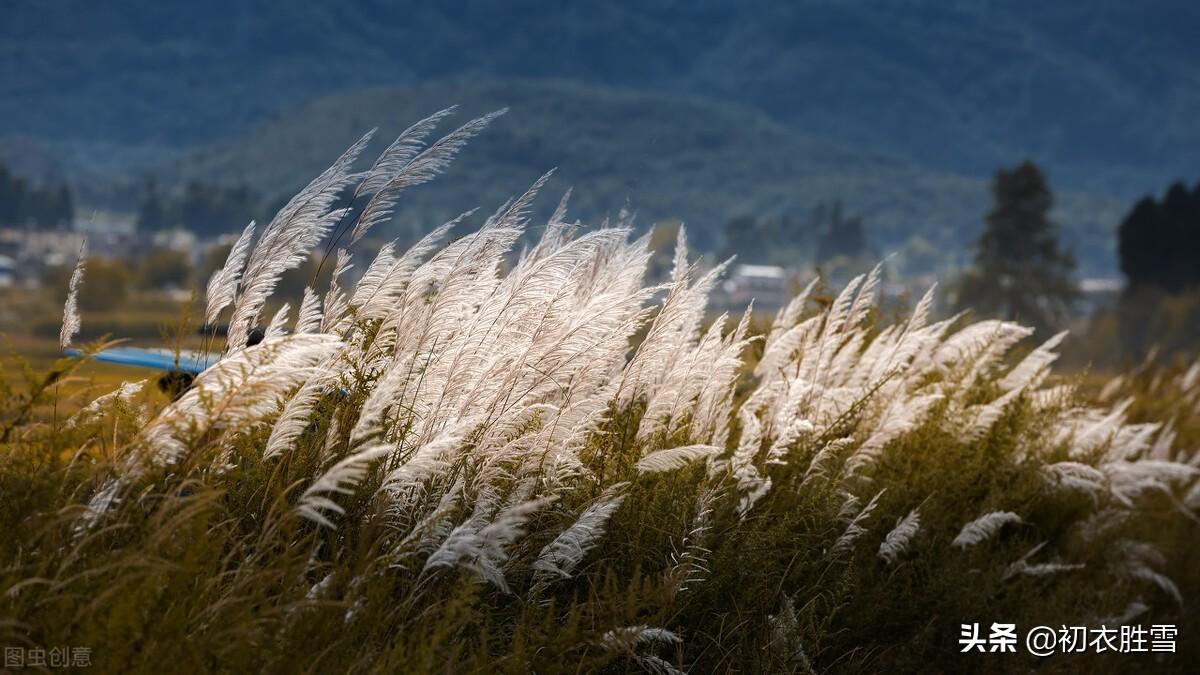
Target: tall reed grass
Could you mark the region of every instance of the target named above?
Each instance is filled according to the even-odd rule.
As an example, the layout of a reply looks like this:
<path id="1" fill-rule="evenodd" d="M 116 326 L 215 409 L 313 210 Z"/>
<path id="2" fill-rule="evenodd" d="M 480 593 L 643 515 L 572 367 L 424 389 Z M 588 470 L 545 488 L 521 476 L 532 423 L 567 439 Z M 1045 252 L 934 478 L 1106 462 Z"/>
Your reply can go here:
<path id="1" fill-rule="evenodd" d="M 1193 541 L 1200 502 L 1194 420 L 1200 416 L 1200 367 L 1160 377 L 1156 409 L 1130 378 L 1090 398 L 1050 371 L 1061 336 L 1054 336 L 1015 361 L 1006 355 L 1032 331 L 1012 322 L 932 318 L 932 289 L 904 320 L 883 326 L 876 309 L 880 269 L 853 280 L 832 302 L 816 303 L 810 285 L 760 331 L 750 313 L 705 323 L 707 301 L 725 266 L 701 271 L 681 230 L 669 279 L 654 285 L 643 278 L 651 253 L 626 219 L 591 230 L 568 220 L 566 197 L 533 244 L 515 254 L 543 178 L 472 231 L 450 238 L 459 218 L 436 229 L 405 252 L 385 245 L 351 285 L 349 245 L 388 217 L 402 191 L 432 178 L 496 115 L 482 117 L 426 145 L 444 110 L 406 130 L 365 173 L 353 171 L 366 136 L 285 206 L 264 229 L 248 226 L 208 286 L 205 320 L 231 322 L 224 356 L 175 401 L 156 405 L 138 381 L 95 399 L 66 420 L 33 413 L 78 362 L 66 359 L 27 396 L 5 386 L 4 436 L 0 462 L 0 638 L 6 645 L 90 645 L 94 664 L 104 672 L 376 672 L 742 672 L 1011 671 L 1040 665 L 1028 656 L 959 654 L 960 621 L 1061 624 L 1180 623 L 1184 651 L 1198 624 L 1183 602 L 1198 585 Z M 266 319 L 261 315 L 281 274 L 323 244 L 337 265 L 332 281 Z M 1068 655 L 1039 664 L 1051 670 L 1126 670 L 1129 660 Z M 1187 654 L 1144 656 L 1157 667 L 1185 671 Z M 332 205 L 344 189 L 365 205 L 356 218 Z M 1134 409 L 1163 413 L 1158 421 L 1129 422 Z M 63 343 L 80 325 L 69 300 Z M 251 328 L 266 325 L 264 341 L 247 347 Z"/>

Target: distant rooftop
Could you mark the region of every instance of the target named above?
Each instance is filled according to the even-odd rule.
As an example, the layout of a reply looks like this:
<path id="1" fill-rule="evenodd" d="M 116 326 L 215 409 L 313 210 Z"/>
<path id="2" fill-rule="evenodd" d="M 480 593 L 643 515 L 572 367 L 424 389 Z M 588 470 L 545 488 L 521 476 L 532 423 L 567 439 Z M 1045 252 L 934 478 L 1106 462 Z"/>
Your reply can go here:
<path id="1" fill-rule="evenodd" d="M 1085 278 L 1080 280 L 1079 285 L 1081 291 L 1085 293 L 1112 293 L 1119 292 L 1123 287 L 1123 280 L 1119 278 Z"/>
<path id="2" fill-rule="evenodd" d="M 777 266 L 744 264 L 742 265 L 737 265 L 734 270 L 734 276 L 776 279 L 781 279 L 785 278 L 786 272 L 784 268 Z"/>

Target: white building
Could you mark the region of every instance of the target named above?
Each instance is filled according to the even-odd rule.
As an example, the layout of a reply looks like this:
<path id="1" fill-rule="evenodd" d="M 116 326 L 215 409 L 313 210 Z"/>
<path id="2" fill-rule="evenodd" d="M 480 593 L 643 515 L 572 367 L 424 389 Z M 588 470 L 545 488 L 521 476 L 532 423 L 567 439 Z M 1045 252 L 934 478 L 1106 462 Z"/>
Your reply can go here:
<path id="1" fill-rule="evenodd" d="M 756 309 L 767 311 L 776 310 L 782 307 L 791 299 L 793 274 L 783 267 L 767 265 L 742 264 L 734 266 L 728 277 L 720 287 L 718 297 L 714 298 L 716 304 L 731 310 L 741 310 L 753 300 Z"/>

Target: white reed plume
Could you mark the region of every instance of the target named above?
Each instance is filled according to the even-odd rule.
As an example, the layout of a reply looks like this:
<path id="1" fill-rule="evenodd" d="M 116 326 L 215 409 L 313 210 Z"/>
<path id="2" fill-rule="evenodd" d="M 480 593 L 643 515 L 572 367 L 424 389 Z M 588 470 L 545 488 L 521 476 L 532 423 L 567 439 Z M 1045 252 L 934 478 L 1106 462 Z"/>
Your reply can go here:
<path id="1" fill-rule="evenodd" d="M 327 393 L 331 378 L 327 371 L 307 381 L 286 403 L 268 438 L 262 457 L 266 459 L 277 457 L 292 446 L 310 424 L 314 407 L 323 393 Z"/>
<path id="2" fill-rule="evenodd" d="M 640 653 L 639 648 L 659 646 L 668 646 L 680 644 L 682 640 L 678 635 L 666 629 L 644 625 L 635 625 L 611 629 L 603 634 L 598 641 L 599 646 L 609 651 L 627 655 L 647 672 L 664 675 L 684 675 L 681 671 L 665 660 L 655 655 Z"/>
<path id="3" fill-rule="evenodd" d="M 531 567 L 541 578 L 569 578 L 588 553 L 595 547 L 603 533 L 607 522 L 620 506 L 625 497 L 621 492 L 628 484 L 618 483 L 607 489 L 603 495 L 585 509 L 574 523 L 543 548 Z"/>
<path id="4" fill-rule="evenodd" d="M 886 490 L 886 488 L 877 493 L 862 510 L 857 513 L 839 538 L 830 550 L 829 556 L 834 558 L 839 557 L 851 550 L 858 538 L 867 531 L 863 525 L 877 507 L 879 499 Z"/>
<path id="5" fill-rule="evenodd" d="M 1023 522 L 1019 515 L 1009 511 L 992 511 L 966 524 L 952 542 L 952 546 L 962 548 L 974 546 L 995 535 L 1007 524 Z"/>
<path id="6" fill-rule="evenodd" d="M 66 349 L 75 335 L 79 332 L 81 325 L 77 302 L 78 291 L 84 274 L 86 247 L 86 238 L 81 241 L 76 264 L 69 280 L 67 297 L 65 301 L 62 324 L 60 332 L 60 348 Z"/>
<path id="7" fill-rule="evenodd" d="M 116 390 L 103 394 L 84 406 L 70 418 L 65 423 L 68 429 L 74 427 L 102 413 L 111 406 L 123 407 L 130 405 L 133 399 L 142 391 L 147 381 L 146 379 L 130 382 L 121 383 Z"/>
<path id="8" fill-rule="evenodd" d="M 373 136 L 372 130 L 345 151 L 330 167 L 287 203 L 274 217 L 249 255 L 240 284 L 240 294 L 235 300 L 227 341 L 227 352 L 245 347 L 248 334 L 258 320 L 262 309 L 283 273 L 300 265 L 312 249 L 344 214 L 343 210 L 329 210 L 341 191 L 356 179 L 349 169 Z"/>
<path id="9" fill-rule="evenodd" d="M 711 457 L 721 451 L 719 447 L 708 445 L 691 445 L 654 451 L 642 457 L 635 465 L 639 473 L 652 473 L 669 471 L 681 468 L 696 460 Z"/>
<path id="10" fill-rule="evenodd" d="M 319 332 L 322 318 L 321 298 L 312 287 L 306 287 L 297 317 L 295 328 L 295 333 L 312 333 Z"/>
<path id="11" fill-rule="evenodd" d="M 1042 542 L 1035 546 L 1020 558 L 1008 566 L 1003 575 L 1003 579 L 1007 580 L 1019 575 L 1028 576 L 1044 576 L 1057 573 L 1081 569 L 1086 565 L 1069 563 L 1051 562 L 1030 564 L 1029 560 L 1045 547 L 1048 542 Z"/>
<path id="12" fill-rule="evenodd" d="M 507 592 L 509 588 L 501 568 L 508 557 L 507 547 L 526 533 L 526 522 L 552 500 L 543 498 L 517 503 L 503 510 L 490 523 L 486 508 L 481 507 L 466 521 L 453 530 L 438 549 L 427 559 L 425 570 L 446 567 L 458 566 L 474 571 L 484 580 Z"/>
<path id="13" fill-rule="evenodd" d="M 1067 330 L 1055 335 L 1032 351 L 1000 380 L 999 385 L 1005 390 L 1015 390 L 1028 387 L 1036 387 L 1044 380 L 1049 371 L 1049 366 L 1058 358 L 1058 354 L 1053 351 L 1067 337 Z"/>
<path id="14" fill-rule="evenodd" d="M 411 153 L 439 120 L 452 110 L 447 109 L 413 126 L 399 138 L 379 161 L 386 166 L 377 165 L 368 176 L 369 185 L 364 191 L 374 191 L 374 197 L 367 203 L 351 235 L 351 244 L 356 243 L 374 226 L 390 217 L 397 197 L 402 190 L 430 181 L 443 171 L 470 139 L 481 132 L 495 119 L 505 113 L 507 109 L 498 110 L 471 121 L 436 142 L 414 157 Z"/>
<path id="15" fill-rule="evenodd" d="M 207 288 L 207 302 L 204 320 L 206 325 L 214 325 L 223 309 L 231 304 L 236 298 L 246 258 L 249 253 L 256 225 L 252 220 L 245 228 L 232 246 L 222 267 L 216 270 L 210 278 Z"/>
<path id="16" fill-rule="evenodd" d="M 340 515 L 345 513 L 345 509 L 327 495 L 336 494 L 350 495 L 354 493 L 354 489 L 367 475 L 372 464 L 393 452 L 391 447 L 380 444 L 355 453 L 341 460 L 327 471 L 306 489 L 297 502 L 296 509 L 298 514 L 323 526 L 336 530 L 336 525 L 324 514 L 331 512 Z"/>
<path id="17" fill-rule="evenodd" d="M 187 449 L 181 436 L 201 434 L 210 429 L 242 430 L 275 412 L 286 394 L 320 372 L 317 366 L 332 357 L 342 345 L 335 336 L 307 334 L 273 338 L 253 347 L 225 357 L 200 375 L 185 394 L 162 410 L 156 419 L 141 432 L 141 439 L 155 461 L 170 463 Z"/>
<path id="18" fill-rule="evenodd" d="M 913 509 L 904 518 L 897 521 L 897 525 L 886 535 L 885 540 L 879 545 L 878 556 L 890 565 L 895 563 L 899 556 L 903 554 L 920 528 L 920 520 L 919 509 Z"/>

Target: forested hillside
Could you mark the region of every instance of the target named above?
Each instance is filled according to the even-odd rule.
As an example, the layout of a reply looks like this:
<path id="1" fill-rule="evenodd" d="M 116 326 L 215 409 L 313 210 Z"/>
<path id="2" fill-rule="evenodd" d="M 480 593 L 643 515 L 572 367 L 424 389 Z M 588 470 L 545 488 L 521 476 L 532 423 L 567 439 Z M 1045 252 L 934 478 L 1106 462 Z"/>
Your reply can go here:
<path id="1" fill-rule="evenodd" d="M 451 169 L 446 179 L 407 193 L 395 232 L 424 231 L 460 212 L 462 185 L 472 186 L 475 205 L 487 213 L 550 169 L 558 167 L 550 191 L 576 186 L 571 212 L 593 223 L 629 204 L 647 220 L 681 219 L 688 224 L 700 246 L 711 251 L 721 245 L 721 229 L 739 214 L 788 215 L 801 222 L 814 204 L 838 198 L 864 217 L 872 244 L 882 254 L 898 251 L 917 265 L 952 261 L 979 232 L 988 189 L 985 181 L 933 169 L 856 146 L 839 144 L 796 132 L 749 108 L 697 99 L 576 85 L 555 80 L 439 83 L 403 88 L 378 88 L 327 97 L 264 124 L 246 134 L 191 154 L 173 166 L 177 180 L 254 185 L 270 196 L 295 190 L 364 130 L 380 125 L 376 143 L 382 146 L 404 127 L 404 121 L 459 103 L 461 122 L 478 113 L 509 106 L 514 113 L 497 121 Z M 1111 230 L 1125 204 L 1119 200 L 1078 193 L 1062 193 L 1058 200 L 1068 239 L 1087 264 L 1102 265 L 1112 254 Z"/>
<path id="2" fill-rule="evenodd" d="M 85 143 L 115 142 L 144 147 L 214 140 L 308 97 L 372 84 L 411 83 L 448 77 L 554 77 L 739 101 L 796 128 L 951 169 L 985 173 L 1027 154 L 1042 162 L 1070 188 L 1104 185 L 1134 194 L 1196 168 L 1200 134 L 1200 75 L 1194 67 L 1200 48 L 1194 37 L 1200 10 L 1194 2 L 1161 0 L 1133 3 L 1109 0 L 1086 3 L 874 1 L 844 3 L 810 0 L 779 4 L 726 0 L 680 3 L 505 2 L 476 0 L 454 3 L 215 0 L 201 4 L 116 0 L 104 3 L 10 0 L 0 16 L 0 134 L 17 133 Z M 1125 186 L 1146 174 L 1144 185 Z"/>

